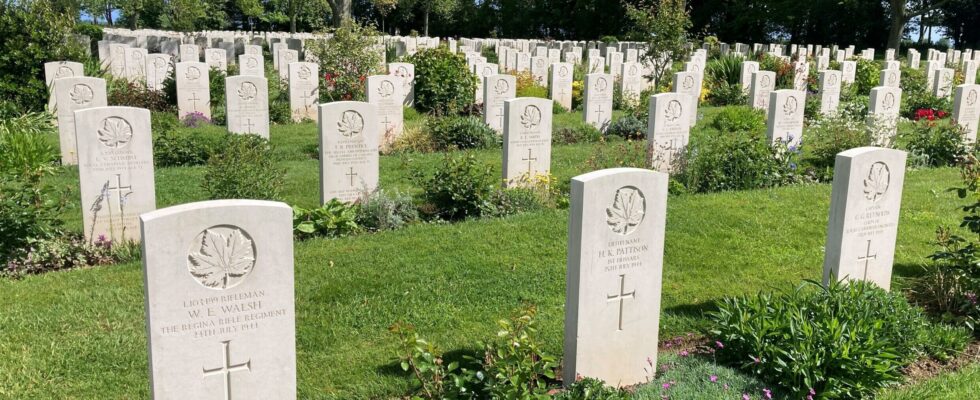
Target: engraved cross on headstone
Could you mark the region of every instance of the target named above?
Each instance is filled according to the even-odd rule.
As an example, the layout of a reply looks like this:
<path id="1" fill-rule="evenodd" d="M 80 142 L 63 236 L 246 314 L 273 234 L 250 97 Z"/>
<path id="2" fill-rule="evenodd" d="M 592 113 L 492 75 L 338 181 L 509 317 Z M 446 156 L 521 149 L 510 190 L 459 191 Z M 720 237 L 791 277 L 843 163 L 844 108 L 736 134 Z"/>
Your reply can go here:
<path id="1" fill-rule="evenodd" d="M 249 360 L 239 364 L 232 364 L 230 356 L 230 340 L 228 341 L 221 341 L 222 345 L 224 362 L 222 366 L 212 369 L 202 368 L 203 373 L 203 377 L 207 377 L 219 375 L 223 376 L 225 388 L 225 400 L 232 400 L 231 389 L 231 373 L 242 371 L 250 371 L 250 367 L 251 361 Z"/>
<path id="2" fill-rule="evenodd" d="M 867 281 L 867 273 L 871 260 L 877 260 L 877 253 L 871 254 L 870 250 L 871 244 L 870 238 L 867 242 L 866 255 L 857 257 L 859 263 L 864 262 L 864 270 L 863 279 Z"/>
<path id="3" fill-rule="evenodd" d="M 355 178 L 358 174 L 353 171 L 353 167 L 350 167 L 349 172 L 346 174 L 344 174 L 350 178 L 350 186 L 354 187 L 354 180 Z"/>
<path id="4" fill-rule="evenodd" d="M 504 121 L 504 111 L 503 107 L 499 107 L 495 109 L 497 110 L 496 118 L 497 116 L 499 119 L 499 126 L 503 127 Z"/>
<path id="5" fill-rule="evenodd" d="M 618 321 L 618 330 L 623 331 L 623 320 L 624 302 L 627 298 L 631 299 L 635 297 L 635 290 L 630 292 L 625 292 L 625 274 L 620 274 L 620 289 L 619 294 L 607 295 L 607 302 L 619 302 Z"/>
<path id="6" fill-rule="evenodd" d="M 309 114 L 310 106 L 314 104 L 309 99 L 315 98 L 314 94 L 316 94 L 319 89 L 315 88 L 308 91 L 304 90 L 301 97 L 303 100 L 305 111 Z"/>
<path id="7" fill-rule="evenodd" d="M 603 113 L 602 106 L 603 104 L 601 103 L 599 104 L 598 105 L 598 109 L 596 110 L 597 118 L 597 122 L 602 122 L 602 117 Z"/>
<path id="8" fill-rule="evenodd" d="M 389 115 L 384 115 L 384 120 L 380 121 L 384 124 L 384 132 L 388 134 L 391 130 L 392 126 L 393 126 L 392 121 L 390 121 Z"/>
<path id="9" fill-rule="evenodd" d="M 255 125 L 252 123 L 251 118 L 245 118 L 246 123 L 242 124 L 247 128 L 247 133 L 249 133 L 249 134 L 253 133 L 252 129 L 253 129 Z"/>
<path id="10" fill-rule="evenodd" d="M 534 171 L 533 168 L 533 162 L 539 160 L 535 157 L 532 157 L 532 149 L 528 147 L 528 154 L 527 158 L 523 158 L 522 161 L 527 161 L 528 163 L 528 172 L 529 177 L 534 177 L 530 175 L 532 175 Z"/>
<path id="11" fill-rule="evenodd" d="M 197 102 L 198 101 L 203 99 L 198 98 L 197 93 L 195 90 L 193 93 L 192 91 L 192 95 L 188 100 L 192 101 L 193 106 L 193 110 L 198 111 Z"/>

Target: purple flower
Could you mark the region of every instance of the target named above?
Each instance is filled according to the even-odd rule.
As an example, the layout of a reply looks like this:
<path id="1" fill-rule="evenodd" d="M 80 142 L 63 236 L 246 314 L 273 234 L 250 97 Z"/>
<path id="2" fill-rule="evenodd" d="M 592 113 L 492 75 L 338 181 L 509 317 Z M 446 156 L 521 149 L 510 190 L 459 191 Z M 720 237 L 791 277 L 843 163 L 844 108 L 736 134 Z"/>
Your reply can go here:
<path id="1" fill-rule="evenodd" d="M 685 357 L 689 355 L 688 351 L 684 350 L 680 352 L 680 356 Z"/>
<path id="2" fill-rule="evenodd" d="M 718 378 L 718 376 L 716 375 L 711 375 L 709 378 L 710 382 L 717 382 Z"/>
<path id="3" fill-rule="evenodd" d="M 663 383 L 662 386 L 663 389 L 666 390 L 670 388 L 671 384 L 669 382 L 667 383 Z"/>
<path id="4" fill-rule="evenodd" d="M 764 396 L 766 399 L 772 399 L 773 397 L 771 392 L 768 388 L 763 388 Z"/>
<path id="5" fill-rule="evenodd" d="M 720 341 L 715 341 L 715 347 L 719 349 L 723 349 L 724 347 L 723 343 Z"/>
<path id="6" fill-rule="evenodd" d="M 750 394 L 744 393 L 742 395 L 742 400 L 751 400 Z"/>

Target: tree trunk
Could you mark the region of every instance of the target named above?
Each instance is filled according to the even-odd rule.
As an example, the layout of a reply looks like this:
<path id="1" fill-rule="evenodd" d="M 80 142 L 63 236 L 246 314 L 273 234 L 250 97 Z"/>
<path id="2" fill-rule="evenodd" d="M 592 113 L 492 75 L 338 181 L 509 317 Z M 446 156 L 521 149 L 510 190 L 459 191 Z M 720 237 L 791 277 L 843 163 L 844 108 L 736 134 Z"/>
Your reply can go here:
<path id="1" fill-rule="evenodd" d="M 898 52 L 900 47 L 903 30 L 909 18 L 906 15 L 906 0 L 890 0 L 891 10 L 890 14 L 891 20 L 889 34 L 886 48 L 893 49 Z"/>
<path id="2" fill-rule="evenodd" d="M 425 10 L 424 25 L 424 36 L 428 37 L 429 35 L 429 10 Z"/>
<path id="3" fill-rule="evenodd" d="M 336 27 L 340 27 L 343 21 L 350 18 L 351 10 L 352 0 L 327 0 L 332 9 L 332 24 Z"/>
<path id="4" fill-rule="evenodd" d="M 108 27 L 109 26 L 113 26 L 112 11 L 111 7 L 107 6 L 105 11 L 105 15 Z"/>

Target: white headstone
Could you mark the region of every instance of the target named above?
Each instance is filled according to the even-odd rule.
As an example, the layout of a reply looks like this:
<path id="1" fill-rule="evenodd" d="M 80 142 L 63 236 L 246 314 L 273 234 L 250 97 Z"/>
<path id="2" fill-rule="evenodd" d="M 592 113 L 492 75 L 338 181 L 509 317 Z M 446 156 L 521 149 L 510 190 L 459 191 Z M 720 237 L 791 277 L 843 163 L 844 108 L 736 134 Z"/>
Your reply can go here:
<path id="1" fill-rule="evenodd" d="M 611 121 L 613 101 L 614 82 L 611 75 L 598 73 L 587 74 L 584 81 L 583 114 L 585 122 L 603 131 L 607 128 Z"/>
<path id="2" fill-rule="evenodd" d="M 621 92 L 624 99 L 637 99 L 641 93 L 646 87 L 646 83 L 643 76 L 642 66 L 636 62 L 623 62 L 620 75 L 621 83 Z"/>
<path id="3" fill-rule="evenodd" d="M 901 84 L 901 73 L 900 69 L 883 69 L 880 74 L 880 86 L 885 86 L 897 88 L 900 88 Z"/>
<path id="4" fill-rule="evenodd" d="M 795 147 L 800 145 L 802 139 L 804 119 L 804 111 L 806 100 L 806 92 L 794 90 L 775 90 L 770 93 L 767 124 L 767 137 L 771 143 L 781 142 L 790 147 Z"/>
<path id="5" fill-rule="evenodd" d="M 124 44 L 116 43 L 111 43 L 109 46 L 109 70 L 112 75 L 117 78 L 125 78 L 127 73 L 126 68 L 126 50 L 129 46 Z"/>
<path id="6" fill-rule="evenodd" d="M 483 81 L 484 89 L 484 122 L 498 132 L 503 132 L 505 119 L 504 101 L 516 98 L 516 76 L 507 74 L 486 76 Z"/>
<path id="7" fill-rule="evenodd" d="M 852 84 L 855 82 L 856 74 L 856 61 L 845 61 L 841 63 L 842 72 L 841 81 L 847 83 Z"/>
<path id="8" fill-rule="evenodd" d="M 836 113 L 840 102 L 841 82 L 841 71 L 831 70 L 824 70 L 819 72 L 820 100 L 820 113 L 823 115 L 831 115 Z"/>
<path id="9" fill-rule="evenodd" d="M 279 76 L 279 80 L 285 80 L 289 79 L 289 65 L 299 61 L 299 55 L 298 51 L 284 48 L 279 50 L 278 54 Z"/>
<path id="10" fill-rule="evenodd" d="M 655 170 L 668 173 L 672 170 L 678 155 L 682 153 L 688 144 L 690 135 L 690 118 L 688 114 L 696 111 L 691 109 L 691 103 L 690 96 L 683 93 L 669 92 L 651 96 L 649 100 L 648 131 L 648 145 L 650 149 L 651 164 Z"/>
<path id="11" fill-rule="evenodd" d="M 164 83 L 174 70 L 173 56 L 166 54 L 155 54 L 147 54 L 146 65 L 146 80 L 147 88 L 152 90 L 161 91 L 164 89 Z"/>
<path id="12" fill-rule="evenodd" d="M 549 59 L 546 57 L 532 57 L 531 60 L 531 69 L 530 69 L 532 77 L 535 83 L 540 86 L 547 86 L 548 71 L 550 63 Z"/>
<path id="13" fill-rule="evenodd" d="M 806 91 L 808 86 L 809 78 L 809 64 L 804 60 L 795 63 L 794 74 L 794 90 L 799 91 Z"/>
<path id="14" fill-rule="evenodd" d="M 366 96 L 367 102 L 373 104 L 377 109 L 379 122 L 381 130 L 381 145 L 389 144 L 402 134 L 404 123 L 404 96 L 402 95 L 403 85 L 400 78 L 392 75 L 377 75 L 366 78 Z"/>
<path id="15" fill-rule="evenodd" d="M 211 115 L 210 104 L 209 75 L 209 70 L 206 63 L 198 62 L 181 62 L 176 64 L 176 83 L 178 102 L 178 117 L 181 119 L 185 118 L 188 114 L 199 113 L 210 119 Z"/>
<path id="16" fill-rule="evenodd" d="M 150 113 L 147 109 L 124 107 L 97 107 L 75 111 L 75 129 L 77 137 L 81 206 L 85 239 L 91 243 L 103 239 L 118 243 L 141 240 L 137 216 L 156 209 Z"/>
<path id="17" fill-rule="evenodd" d="M 673 91 L 677 93 L 687 94 L 686 98 L 689 102 L 685 108 L 685 114 L 688 118 L 689 126 L 693 127 L 697 121 L 698 108 L 702 88 L 701 87 L 702 79 L 700 73 L 693 71 L 679 72 L 674 74 Z"/>
<path id="18" fill-rule="evenodd" d="M 574 69 L 572 63 L 555 63 L 551 66 L 550 97 L 555 103 L 560 104 L 566 110 L 572 110 L 572 92 Z"/>
<path id="19" fill-rule="evenodd" d="M 759 63 L 752 61 L 743 61 L 742 63 L 740 79 L 740 84 L 745 92 L 749 93 L 751 89 L 753 76 L 754 73 L 759 71 Z"/>
<path id="20" fill-rule="evenodd" d="M 139 216 L 143 235 L 143 264 L 152 398 L 198 400 L 254 398 L 296 400 L 296 369 L 292 223 L 292 209 L 284 203 L 250 200 L 220 200 L 179 205 Z"/>
<path id="21" fill-rule="evenodd" d="M 887 291 L 890 285 L 904 180 L 906 153 L 898 150 L 870 147 L 861 147 L 841 152 L 836 156 L 824 264 L 824 284 L 834 280 L 869 280 Z"/>
<path id="22" fill-rule="evenodd" d="M 963 66 L 964 80 L 964 84 L 975 84 L 977 80 L 978 65 L 980 65 L 980 62 L 974 61 L 964 61 Z"/>
<path id="23" fill-rule="evenodd" d="M 226 115 L 228 131 L 232 133 L 257 135 L 269 139 L 269 115 L 268 80 L 263 77 L 247 75 L 239 75 L 226 78 Z"/>
<path id="24" fill-rule="evenodd" d="M 262 54 L 244 54 L 239 56 L 239 74 L 242 75 L 258 76 L 265 77 L 264 62 Z"/>
<path id="25" fill-rule="evenodd" d="M 216 69 L 222 72 L 227 73 L 227 52 L 224 50 L 219 48 L 219 49 L 210 48 L 205 50 L 205 60 L 210 69 Z"/>
<path id="26" fill-rule="evenodd" d="M 373 191 L 378 185 L 379 173 L 379 143 L 381 134 L 377 106 L 364 102 L 341 101 L 319 105 L 320 167 L 321 203 L 325 203 L 334 198 L 344 202 L 352 202 L 358 199 L 361 193 Z"/>
<path id="27" fill-rule="evenodd" d="M 56 116 L 59 133 L 59 143 L 62 165 L 77 165 L 78 161 L 75 119 L 74 111 L 89 108 L 107 106 L 106 83 L 104 79 L 81 76 L 54 79 L 52 90 L 55 103 L 53 108 Z"/>
<path id="28" fill-rule="evenodd" d="M 194 44 L 183 44 L 179 46 L 180 58 L 180 62 L 200 62 L 200 50 L 198 46 Z"/>
<path id="29" fill-rule="evenodd" d="M 45 81 L 49 94 L 48 110 L 52 112 L 55 105 L 55 94 L 53 88 L 53 82 L 55 79 L 75 77 L 80 77 L 84 76 L 84 67 L 81 63 L 69 61 L 59 61 L 55 62 L 44 63 Z"/>
<path id="30" fill-rule="evenodd" d="M 283 65 L 282 71 L 288 70 L 288 79 L 291 115 L 292 121 L 316 120 L 317 116 L 317 104 L 319 104 L 319 65 L 314 63 L 302 62 L 293 62 Z M 283 50 L 287 55 L 289 50 Z M 279 61 L 285 61 L 285 57 Z"/>
<path id="31" fill-rule="evenodd" d="M 575 177 L 571 183 L 568 256 L 567 261 L 563 375 L 565 384 L 570 384 L 580 377 L 593 377 L 615 386 L 626 386 L 647 382 L 656 367 L 661 296 L 668 174 L 642 169 L 618 168 L 597 171 Z"/>
<path id="32" fill-rule="evenodd" d="M 776 76 L 775 72 L 769 71 L 757 71 L 752 74 L 751 89 L 749 95 L 749 103 L 754 108 L 762 110 L 768 110 L 771 90 L 774 90 Z"/>
<path id="33" fill-rule="evenodd" d="M 934 90 L 933 95 L 938 98 L 947 98 L 951 96 L 953 87 L 954 77 L 954 70 L 949 68 L 941 68 L 936 71 L 933 84 Z"/>
<path id="34" fill-rule="evenodd" d="M 410 63 L 388 63 L 388 73 L 395 76 L 402 78 L 403 85 L 402 93 L 404 96 L 404 105 L 409 106 L 413 106 L 414 102 L 414 88 L 415 72 L 414 65 Z"/>
<path id="35" fill-rule="evenodd" d="M 875 132 L 879 133 L 880 137 L 875 138 L 876 142 L 882 146 L 886 146 L 890 144 L 897 133 L 897 127 L 899 116 L 902 93 L 901 88 L 886 86 L 872 88 L 870 95 L 868 118 L 867 124 L 873 127 Z"/>
<path id="36" fill-rule="evenodd" d="M 505 124 L 503 134 L 503 155 L 502 172 L 505 186 L 535 186 L 537 176 L 550 176 L 552 128 L 552 100 L 536 98 L 516 98 L 504 101 Z"/>
<path id="37" fill-rule="evenodd" d="M 980 122 L 980 101 L 978 101 L 978 95 L 980 95 L 980 85 L 972 84 L 958 85 L 955 90 L 953 114 L 952 118 L 966 131 L 966 141 L 970 143 L 975 143 Z"/>

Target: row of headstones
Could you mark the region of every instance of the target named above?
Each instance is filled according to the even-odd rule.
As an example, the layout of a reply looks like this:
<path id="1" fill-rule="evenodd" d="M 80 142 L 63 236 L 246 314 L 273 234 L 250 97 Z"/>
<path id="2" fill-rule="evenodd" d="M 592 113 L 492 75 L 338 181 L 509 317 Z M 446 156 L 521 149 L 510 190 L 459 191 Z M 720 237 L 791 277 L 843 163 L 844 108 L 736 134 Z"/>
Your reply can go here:
<path id="1" fill-rule="evenodd" d="M 236 398 L 244 393 L 257 398 L 296 399 L 295 292 L 291 207 L 283 203 L 247 200 L 222 200 L 181 205 L 140 215 L 151 387 L 154 399 L 191 399 Z M 581 377 L 595 377 L 618 387 L 644 383 L 656 369 L 663 276 L 668 174 L 648 170 L 623 168 L 597 171 L 572 178 L 567 258 L 563 376 L 567 384 Z M 905 152 L 869 147 L 845 151 L 837 156 L 826 243 L 823 280 L 868 280 L 887 290 L 890 286 L 904 180 Z"/>

